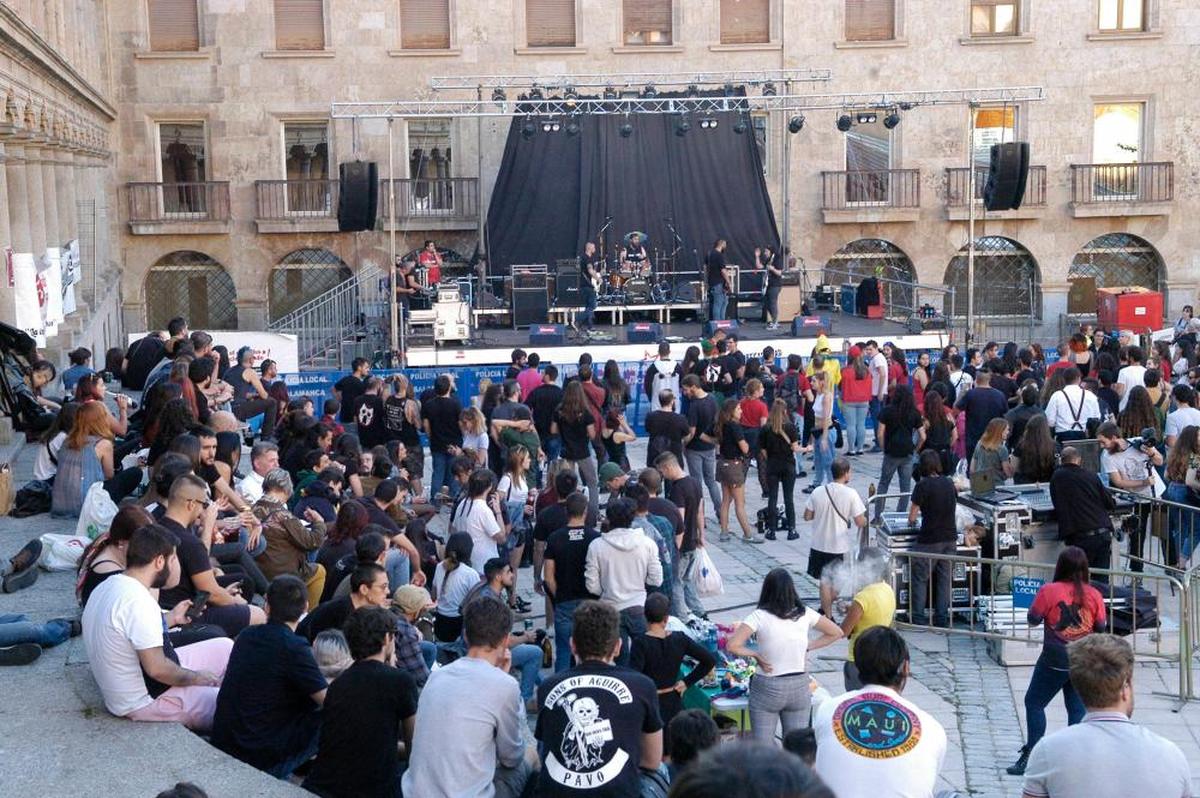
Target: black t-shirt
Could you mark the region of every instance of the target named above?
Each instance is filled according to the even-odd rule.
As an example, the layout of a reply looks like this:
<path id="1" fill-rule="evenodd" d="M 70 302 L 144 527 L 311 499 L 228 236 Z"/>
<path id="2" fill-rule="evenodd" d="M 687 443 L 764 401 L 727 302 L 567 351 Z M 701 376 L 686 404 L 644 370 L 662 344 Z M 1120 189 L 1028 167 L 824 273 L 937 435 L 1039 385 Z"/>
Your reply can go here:
<path id="1" fill-rule="evenodd" d="M 362 394 L 355 399 L 353 415 L 361 445 L 365 449 L 384 444 L 389 440 L 386 416 L 383 399 L 377 394 Z"/>
<path id="2" fill-rule="evenodd" d="M 545 747 L 545 760 L 539 780 L 539 795 L 548 798 L 579 796 L 591 798 L 636 798 L 641 795 L 640 763 L 642 735 L 662 730 L 655 685 L 650 678 L 630 669 L 594 661 L 587 661 L 576 667 L 556 675 L 542 684 L 538 691 L 539 708 L 535 736 Z"/>
<path id="3" fill-rule="evenodd" d="M 585 527 L 563 527 L 550 534 L 544 558 L 555 562 L 555 571 L 556 593 L 551 597 L 554 602 L 561 602 L 594 598 L 587 590 L 585 582 L 585 568 L 587 552 L 591 542 L 599 537 L 599 533 L 593 529 Z"/>
<path id="4" fill-rule="evenodd" d="M 939 475 L 921 479 L 912 492 L 912 502 L 921 509 L 921 525 L 917 540 L 921 543 L 939 543 L 956 541 L 957 535 L 955 513 L 957 501 L 957 493 L 952 479 L 946 476 Z"/>
<path id="5" fill-rule="evenodd" d="M 759 448 L 765 452 L 768 464 L 773 465 L 794 463 L 794 452 L 791 445 L 801 439 L 795 424 L 786 421 L 782 427 L 782 435 L 776 435 L 770 427 L 766 426 L 762 428 L 759 437 Z"/>
<path id="6" fill-rule="evenodd" d="M 591 454 L 591 447 L 587 429 L 588 425 L 594 422 L 591 414 L 585 412 L 579 419 L 571 420 L 566 418 L 557 410 L 554 415 L 554 420 L 557 424 L 562 443 L 562 457 L 567 460 L 576 461 L 587 459 Z"/>
<path id="7" fill-rule="evenodd" d="M 431 452 L 446 453 L 448 446 L 461 446 L 463 441 L 459 420 L 463 408 L 458 400 L 450 396 L 435 396 L 422 407 L 424 419 L 429 422 L 429 444 Z"/>
<path id="8" fill-rule="evenodd" d="M 407 672 L 375 660 L 358 660 L 330 685 L 323 707 L 319 750 L 303 788 L 330 798 L 394 798 L 398 764 L 397 745 L 402 737 L 402 722 L 416 714 L 417 694 L 415 682 Z"/>
<path id="9" fill-rule="evenodd" d="M 328 629 L 342 629 L 345 622 L 353 611 L 353 605 L 349 596 L 343 597 L 324 602 L 307 614 L 297 627 L 297 634 L 311 642 L 319 633 Z"/>
<path id="10" fill-rule="evenodd" d="M 317 665 L 310 644 L 282 623 L 269 622 L 264 625 L 248 627 L 239 634 L 233 646 L 218 695 L 213 724 L 212 742 L 216 747 L 260 769 L 270 768 L 301 751 L 319 723 L 320 714 L 310 695 L 325 689 L 327 684 Z"/>
<path id="11" fill-rule="evenodd" d="M 356 547 L 356 540 L 352 538 L 348 538 L 337 543 L 326 542 L 319 550 L 317 556 L 317 562 L 326 570 L 326 579 L 320 601 L 324 602 L 330 599 L 343 578 L 350 573 L 356 562 L 354 555 Z"/>
<path id="12" fill-rule="evenodd" d="M 671 483 L 670 497 L 673 503 L 684 511 L 683 524 L 683 538 L 680 547 L 681 552 L 693 551 L 697 547 L 700 519 L 700 508 L 702 496 L 700 484 L 696 479 L 690 476 L 685 476 Z"/>
<path id="13" fill-rule="evenodd" d="M 121 380 L 123 388 L 131 390 L 142 390 L 149 374 L 164 356 L 165 349 L 162 341 L 155 335 L 149 335 L 133 343 L 126 355 L 128 365 Z"/>
<path id="14" fill-rule="evenodd" d="M 683 463 L 683 439 L 689 432 L 688 419 L 681 414 L 666 410 L 656 410 L 647 414 L 644 425 L 648 437 L 647 456 L 647 467 L 653 467 L 655 459 L 664 452 L 671 452 Z"/>
<path id="15" fill-rule="evenodd" d="M 990 386 L 1003 394 L 1006 400 L 1012 399 L 1017 394 L 1017 383 L 1005 375 L 993 373 L 991 379 Z"/>
<path id="16" fill-rule="evenodd" d="M 722 272 L 726 265 L 725 257 L 723 253 L 715 249 L 710 251 L 705 260 L 705 266 L 706 280 L 707 284 L 710 288 L 718 285 L 724 285 L 724 276 Z"/>
<path id="17" fill-rule="evenodd" d="M 665 518 L 671 523 L 673 530 L 673 535 L 677 536 L 683 534 L 683 520 L 680 515 L 678 506 L 671 501 L 658 496 L 653 496 L 649 498 L 648 510 L 651 514 L 660 516 Z"/>
<path id="18" fill-rule="evenodd" d="M 522 368 L 514 364 L 509 366 L 506 372 L 505 379 L 508 380 L 515 380 L 518 376 Z"/>
<path id="19" fill-rule="evenodd" d="M 1008 410 L 1008 404 L 1003 394 L 994 388 L 976 386 L 965 393 L 959 400 L 958 407 L 966 412 L 966 436 L 969 441 L 977 441 L 982 435 L 991 419 L 1004 416 Z"/>
<path id="20" fill-rule="evenodd" d="M 721 458 L 729 460 L 742 459 L 745 455 L 738 444 L 746 440 L 740 424 L 734 423 L 726 423 L 723 428 L 721 437 L 719 454 Z"/>
<path id="21" fill-rule="evenodd" d="M 894 457 L 908 457 L 914 452 L 913 432 L 922 425 L 922 419 L 915 411 L 906 418 L 896 406 L 888 406 L 882 410 L 878 418 L 878 423 L 886 426 L 886 438 L 884 446 L 884 454 Z"/>
<path id="22" fill-rule="evenodd" d="M 782 274 L 776 274 L 768 269 L 767 276 L 767 288 L 781 287 L 783 284 Z M 768 264 L 764 263 L 764 267 Z M 781 268 L 776 266 L 773 268 Z"/>
<path id="23" fill-rule="evenodd" d="M 543 383 L 530 392 L 525 402 L 530 409 L 536 430 L 540 439 L 544 441 L 551 435 L 550 428 L 556 411 L 562 401 L 563 395 L 563 389 L 552 383 Z"/>
<path id="24" fill-rule="evenodd" d="M 695 436 L 687 443 L 687 448 L 696 451 L 708 451 L 715 448 L 715 444 L 701 440 L 701 434 L 712 435 L 714 425 L 718 412 L 716 401 L 710 394 L 705 397 L 691 400 L 688 405 L 687 416 L 689 428 L 695 428 Z"/>
<path id="25" fill-rule="evenodd" d="M 395 520 L 390 517 L 387 512 L 380 508 L 372 496 L 365 496 L 354 499 L 363 506 L 369 517 L 369 523 L 379 525 L 385 528 L 389 534 L 394 535 L 399 534 L 401 531 Z"/>
<path id="26" fill-rule="evenodd" d="M 355 400 L 362 394 L 365 387 L 364 381 L 350 373 L 340 379 L 333 387 L 340 392 L 340 402 L 341 406 L 339 420 L 343 423 L 354 423 Z"/>
<path id="27" fill-rule="evenodd" d="M 157 522 L 175 534 L 179 541 L 176 550 L 180 565 L 180 581 L 175 588 L 161 589 L 159 593 L 159 605 L 165 609 L 171 609 L 181 601 L 193 599 L 197 590 L 191 578 L 197 574 L 212 570 L 209 552 L 196 534 L 165 515 Z"/>
<path id="28" fill-rule="evenodd" d="M 547 541 L 552 533 L 567 526 L 568 518 L 564 503 L 561 501 L 543 508 L 537 515 L 534 526 L 533 536 L 536 541 Z M 597 521 L 596 513 L 589 507 L 585 521 L 589 528 L 595 528 Z"/>

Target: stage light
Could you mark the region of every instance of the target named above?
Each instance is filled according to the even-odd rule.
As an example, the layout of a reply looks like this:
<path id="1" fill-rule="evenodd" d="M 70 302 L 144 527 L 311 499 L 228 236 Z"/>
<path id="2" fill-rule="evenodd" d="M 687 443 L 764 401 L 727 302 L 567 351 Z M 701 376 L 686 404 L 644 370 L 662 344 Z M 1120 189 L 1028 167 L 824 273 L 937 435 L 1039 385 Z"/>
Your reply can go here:
<path id="1" fill-rule="evenodd" d="M 748 125 L 744 117 L 744 116 L 739 115 L 732 129 L 735 134 L 742 135 L 748 130 Z"/>
<path id="2" fill-rule="evenodd" d="M 700 127 L 707 130 L 712 129 L 716 129 L 718 126 L 718 120 L 714 117 L 703 117 L 699 123 Z"/>
<path id="3" fill-rule="evenodd" d="M 531 100 L 535 100 L 539 101 L 543 99 L 544 96 L 542 91 L 539 87 L 535 85 L 531 89 L 529 93 L 529 97 Z"/>
<path id="4" fill-rule="evenodd" d="M 723 89 L 726 97 L 731 97 L 735 95 L 736 91 L 736 87 L 731 83 L 725 83 Z"/>
<path id="5" fill-rule="evenodd" d="M 901 116 L 897 110 L 894 109 L 884 117 L 883 122 L 884 127 L 889 130 L 893 129 L 899 125 L 901 121 Z"/>
<path id="6" fill-rule="evenodd" d="M 838 130 L 844 133 L 850 131 L 853 124 L 852 118 L 847 114 L 843 114 L 838 117 L 836 124 Z"/>
<path id="7" fill-rule="evenodd" d="M 897 105 L 901 111 L 907 111 L 912 110 L 915 106 L 915 104 L 910 102 L 902 102 Z"/>
<path id="8" fill-rule="evenodd" d="M 686 115 L 682 115 L 678 124 L 675 130 L 676 135 L 681 137 L 686 136 L 691 127 Z"/>
<path id="9" fill-rule="evenodd" d="M 564 98 L 565 106 L 569 109 L 574 109 L 579 98 L 578 94 L 573 86 L 566 86 L 564 92 Z"/>
<path id="10" fill-rule="evenodd" d="M 793 134 L 796 134 L 800 132 L 804 126 L 805 122 L 805 117 L 802 115 L 797 115 L 792 117 L 791 117 L 788 123 L 788 131 Z"/>
<path id="11" fill-rule="evenodd" d="M 771 96 L 777 96 L 777 88 L 774 82 L 768 81 L 762 86 L 762 96 L 766 97 Z"/>
<path id="12" fill-rule="evenodd" d="M 644 88 L 643 93 L 643 97 L 650 99 L 656 98 L 658 94 L 656 89 L 653 84 L 647 84 Z"/>
<path id="13" fill-rule="evenodd" d="M 543 120 L 541 127 L 543 132 L 549 133 L 554 132 L 559 132 L 561 129 L 561 123 L 556 119 Z"/>
<path id="14" fill-rule="evenodd" d="M 521 131 L 522 137 L 526 140 L 532 139 L 536 133 L 536 127 L 532 119 L 527 118 L 523 124 Z"/>
<path id="15" fill-rule="evenodd" d="M 572 120 L 566 125 L 565 130 L 567 136 L 574 137 L 578 135 L 580 131 L 580 125 L 574 120 Z"/>
<path id="16" fill-rule="evenodd" d="M 504 103 L 507 99 L 506 93 L 503 88 L 498 87 L 493 90 L 491 98 L 494 103 Z"/>
<path id="17" fill-rule="evenodd" d="M 877 120 L 877 115 L 873 112 L 861 112 L 857 114 L 857 124 L 874 124 Z"/>
<path id="18" fill-rule="evenodd" d="M 693 83 L 687 87 L 687 97 L 696 97 L 699 93 L 699 89 L 698 85 Z"/>
<path id="19" fill-rule="evenodd" d="M 625 122 L 619 129 L 620 136 L 623 138 L 627 138 L 631 137 L 634 131 L 633 126 L 629 122 Z"/>
<path id="20" fill-rule="evenodd" d="M 618 99 L 619 95 L 616 89 L 612 84 L 607 84 L 603 91 L 603 98 L 606 100 L 613 100 Z"/>

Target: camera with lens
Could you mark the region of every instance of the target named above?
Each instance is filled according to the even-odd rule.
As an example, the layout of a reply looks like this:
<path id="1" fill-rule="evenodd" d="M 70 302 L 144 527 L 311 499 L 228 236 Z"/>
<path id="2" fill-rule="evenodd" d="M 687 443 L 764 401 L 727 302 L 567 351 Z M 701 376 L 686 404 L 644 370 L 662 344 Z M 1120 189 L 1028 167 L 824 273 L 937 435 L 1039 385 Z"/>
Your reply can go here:
<path id="1" fill-rule="evenodd" d="M 1139 436 L 1127 439 L 1129 444 L 1134 447 L 1141 448 L 1146 447 L 1153 448 L 1157 448 L 1159 444 L 1157 432 L 1153 427 L 1147 427 L 1142 429 Z"/>

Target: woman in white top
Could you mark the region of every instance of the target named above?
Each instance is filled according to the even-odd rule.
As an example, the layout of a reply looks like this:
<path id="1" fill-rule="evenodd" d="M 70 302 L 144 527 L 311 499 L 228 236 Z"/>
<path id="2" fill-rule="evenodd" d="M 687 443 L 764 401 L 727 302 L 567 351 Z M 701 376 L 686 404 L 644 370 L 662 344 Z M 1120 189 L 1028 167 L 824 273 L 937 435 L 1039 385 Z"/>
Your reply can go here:
<path id="1" fill-rule="evenodd" d="M 757 671 L 750 681 L 749 708 L 753 736 L 757 741 L 772 742 L 777 726 L 782 719 L 783 733 L 810 725 L 811 696 L 806 668 L 806 653 L 829 645 L 842 637 L 842 631 L 833 621 L 806 607 L 799 598 L 791 574 L 784 568 L 774 568 L 764 579 L 757 607 L 737 628 L 727 644 L 729 653 L 757 662 Z M 756 635 L 757 649 L 747 646 L 751 635 Z M 809 635 L 814 627 L 821 636 L 810 642 Z"/>
<path id="2" fill-rule="evenodd" d="M 429 586 L 432 598 L 436 600 L 434 627 L 435 638 L 440 642 L 449 643 L 458 640 L 462 630 L 462 602 L 473 587 L 479 583 L 481 575 L 469 565 L 474 547 L 470 534 L 460 532 L 450 535 L 446 543 L 442 560 L 437 564 L 432 582 Z"/>
<path id="3" fill-rule="evenodd" d="M 68 433 L 74 425 L 76 413 L 80 405 L 74 402 L 67 402 L 63 407 L 50 426 L 41 436 L 33 473 L 34 479 L 51 483 L 57 472 L 57 457 L 66 439 Z"/>
<path id="4" fill-rule="evenodd" d="M 832 482 L 831 465 L 836 453 L 834 445 L 832 425 L 832 414 L 834 401 L 833 387 L 826 371 L 816 371 L 811 378 L 812 389 L 814 394 L 813 409 L 814 416 L 812 433 L 814 460 L 814 482 L 803 491 L 810 494 L 818 487 L 826 482 Z"/>
<path id="5" fill-rule="evenodd" d="M 509 596 L 509 605 L 517 612 L 529 612 L 530 604 L 517 595 L 517 581 L 525 543 L 532 523 L 537 490 L 529 486 L 529 473 L 532 463 L 532 455 L 526 447 L 518 444 L 509 448 L 504 474 L 499 481 L 497 491 L 505 506 L 510 525 L 509 534 L 505 548 L 514 577 Z"/>
<path id="6" fill-rule="evenodd" d="M 461 450 L 471 450 L 474 454 L 477 466 L 486 467 L 488 462 L 488 449 L 490 442 L 487 432 L 485 418 L 479 410 L 473 407 L 468 407 L 461 410 L 459 424 L 463 440 Z"/>
<path id="7" fill-rule="evenodd" d="M 495 490 L 496 482 L 493 473 L 480 468 L 470 475 L 467 485 L 467 496 L 456 505 L 451 513 L 450 532 L 467 532 L 474 542 L 470 565 L 481 574 L 488 560 L 499 556 L 498 544 L 504 543 L 507 537 L 499 497 Z"/>

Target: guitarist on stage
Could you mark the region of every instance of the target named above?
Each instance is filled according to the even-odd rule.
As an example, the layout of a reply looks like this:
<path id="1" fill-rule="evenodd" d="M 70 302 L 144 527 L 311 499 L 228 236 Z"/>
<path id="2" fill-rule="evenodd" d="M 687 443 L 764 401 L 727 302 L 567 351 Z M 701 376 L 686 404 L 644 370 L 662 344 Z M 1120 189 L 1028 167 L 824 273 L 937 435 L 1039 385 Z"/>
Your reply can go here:
<path id="1" fill-rule="evenodd" d="M 715 242 L 712 249 L 705 259 L 705 265 L 706 283 L 709 291 L 711 304 L 710 320 L 716 321 L 725 319 L 730 295 L 732 288 L 724 254 L 727 244 L 723 238 L 719 238 Z"/>
<path id="2" fill-rule="evenodd" d="M 585 244 L 584 252 L 578 257 L 581 279 L 580 289 L 584 304 L 584 310 L 580 317 L 579 326 L 585 329 L 592 329 L 594 325 L 594 313 L 597 305 L 598 293 L 602 279 L 600 267 L 596 258 L 596 245 L 590 241 Z"/>

